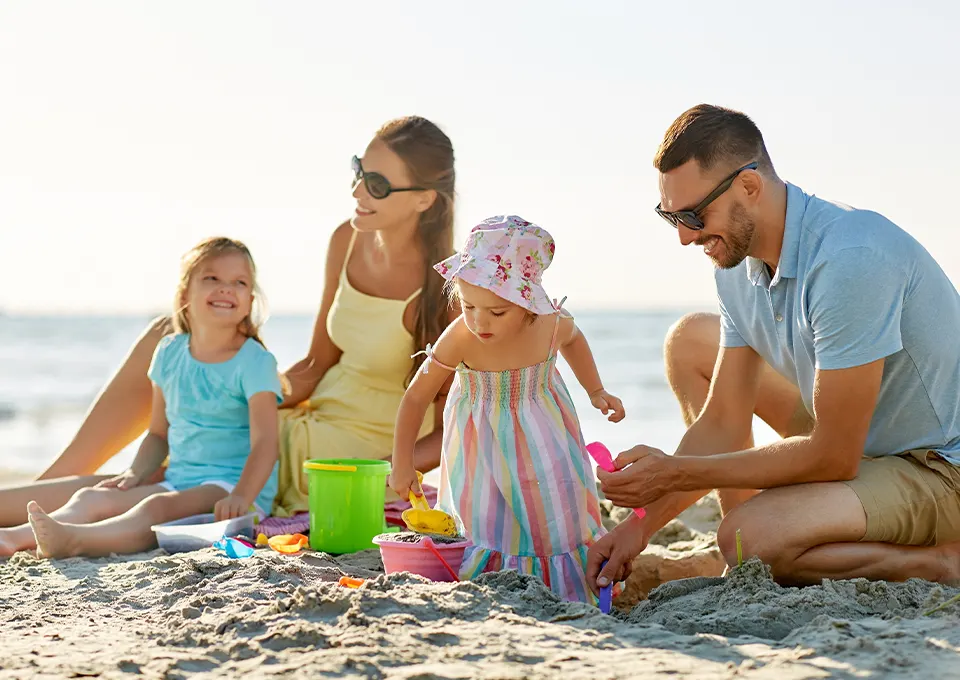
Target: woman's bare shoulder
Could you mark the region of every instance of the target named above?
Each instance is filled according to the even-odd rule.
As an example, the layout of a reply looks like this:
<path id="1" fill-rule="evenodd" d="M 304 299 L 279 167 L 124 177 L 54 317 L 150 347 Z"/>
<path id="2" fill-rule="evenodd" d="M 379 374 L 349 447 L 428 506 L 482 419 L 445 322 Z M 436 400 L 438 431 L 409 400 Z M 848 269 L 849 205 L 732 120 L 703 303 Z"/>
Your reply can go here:
<path id="1" fill-rule="evenodd" d="M 331 250 L 339 252 L 343 256 L 348 248 L 355 231 L 348 219 L 335 228 L 330 238 L 329 245 Z"/>
<path id="2" fill-rule="evenodd" d="M 348 219 L 338 226 L 332 233 L 329 241 L 326 260 L 328 276 L 333 272 L 338 273 L 344 264 L 349 246 L 354 233 L 354 230 Z"/>

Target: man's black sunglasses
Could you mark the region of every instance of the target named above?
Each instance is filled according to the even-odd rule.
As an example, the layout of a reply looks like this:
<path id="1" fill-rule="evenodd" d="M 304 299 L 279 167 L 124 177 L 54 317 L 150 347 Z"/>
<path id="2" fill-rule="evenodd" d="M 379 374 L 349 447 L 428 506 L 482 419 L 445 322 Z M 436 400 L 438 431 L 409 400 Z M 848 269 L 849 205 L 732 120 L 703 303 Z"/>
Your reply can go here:
<path id="1" fill-rule="evenodd" d="M 359 157 L 355 156 L 352 159 L 352 168 L 354 175 L 353 189 L 355 190 L 358 184 L 363 181 L 367 192 L 375 199 L 383 199 L 395 192 L 416 191 L 422 191 L 426 189 L 419 187 L 395 188 L 391 186 L 389 181 L 381 174 L 374 172 L 365 172 L 362 167 Z"/>
<path id="2" fill-rule="evenodd" d="M 689 229 L 698 231 L 706 228 L 699 215 L 707 206 L 728 190 L 739 174 L 746 170 L 755 170 L 758 166 L 758 162 L 752 162 L 735 171 L 721 182 L 716 188 L 693 209 L 674 212 L 663 211 L 660 204 L 655 207 L 656 213 L 677 229 L 680 223 Z"/>

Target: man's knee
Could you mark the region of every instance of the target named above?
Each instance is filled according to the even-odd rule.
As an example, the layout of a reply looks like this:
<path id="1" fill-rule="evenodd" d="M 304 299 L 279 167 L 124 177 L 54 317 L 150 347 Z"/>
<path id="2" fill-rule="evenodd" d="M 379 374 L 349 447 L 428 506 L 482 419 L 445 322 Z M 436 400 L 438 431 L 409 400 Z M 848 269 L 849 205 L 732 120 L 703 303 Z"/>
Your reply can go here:
<path id="1" fill-rule="evenodd" d="M 724 517 L 717 529 L 717 534 L 716 538 L 718 547 L 724 559 L 728 565 L 737 565 L 738 557 L 736 546 L 736 533 L 738 528 L 733 520 L 737 513 L 734 511 Z"/>
<path id="2" fill-rule="evenodd" d="M 740 553 L 745 560 L 755 556 L 775 570 L 785 568 L 781 559 L 784 555 L 783 546 L 777 545 L 776 533 L 758 513 L 751 512 L 749 507 L 740 506 L 729 512 L 720 523 L 717 532 L 717 544 L 727 564 L 733 566 L 738 564 Z M 738 530 L 739 536 L 740 551 L 738 551 Z"/>
<path id="3" fill-rule="evenodd" d="M 768 504 L 748 502 L 730 511 L 723 519 L 717 531 L 717 544 L 727 564 L 732 567 L 737 565 L 741 553 L 744 561 L 756 557 L 771 570 L 773 578 L 783 585 L 794 584 L 798 558 L 808 549 L 815 545 L 804 532 L 792 533 L 783 529 L 784 523 L 802 529 L 802 519 L 798 516 L 784 517 Z M 738 553 L 738 529 L 740 549 Z"/>
<path id="4" fill-rule="evenodd" d="M 718 315 L 706 313 L 692 313 L 683 316 L 671 326 L 667 333 L 664 344 L 664 357 L 668 378 L 679 373 L 694 370 L 710 376 L 719 350 L 720 319 Z"/>

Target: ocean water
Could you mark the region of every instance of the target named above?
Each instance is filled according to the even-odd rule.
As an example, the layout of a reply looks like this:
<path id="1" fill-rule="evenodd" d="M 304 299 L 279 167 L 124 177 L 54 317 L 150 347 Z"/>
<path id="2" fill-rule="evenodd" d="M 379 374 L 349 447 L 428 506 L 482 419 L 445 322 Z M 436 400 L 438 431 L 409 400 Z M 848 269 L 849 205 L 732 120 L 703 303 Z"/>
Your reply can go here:
<path id="1" fill-rule="evenodd" d="M 150 317 L 45 317 L 0 315 L 0 469 L 16 473 L 36 473 L 52 461 L 69 441 L 94 397 L 122 360 L 135 339 L 148 323 Z M 678 407 L 665 380 L 662 361 L 662 343 L 669 326 L 684 313 L 680 310 L 668 312 L 598 312 L 578 314 L 577 320 L 591 346 L 607 390 L 622 398 L 628 416 L 619 424 L 610 424 L 595 410 L 561 358 L 560 370 L 572 393 L 587 441 L 602 440 L 615 452 L 642 443 L 672 452 L 684 430 Z M 301 358 L 309 343 L 313 316 L 275 316 L 264 327 L 263 338 L 282 368 Z M 103 472 L 121 471 L 132 459 L 138 445 L 136 441 L 104 466 Z"/>

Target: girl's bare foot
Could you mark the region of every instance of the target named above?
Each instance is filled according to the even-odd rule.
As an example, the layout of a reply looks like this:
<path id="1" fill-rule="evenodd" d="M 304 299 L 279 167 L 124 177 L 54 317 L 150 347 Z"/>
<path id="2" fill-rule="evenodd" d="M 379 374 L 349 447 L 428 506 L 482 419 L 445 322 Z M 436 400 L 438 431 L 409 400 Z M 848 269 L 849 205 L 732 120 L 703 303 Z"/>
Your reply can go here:
<path id="1" fill-rule="evenodd" d="M 80 553 L 80 545 L 77 537 L 69 525 L 63 525 L 45 513 L 36 501 L 32 501 L 27 505 L 28 519 L 36 540 L 38 558 L 61 558 L 75 556 Z"/>

